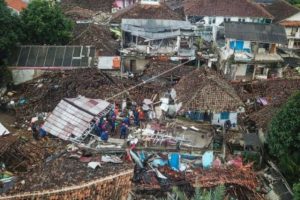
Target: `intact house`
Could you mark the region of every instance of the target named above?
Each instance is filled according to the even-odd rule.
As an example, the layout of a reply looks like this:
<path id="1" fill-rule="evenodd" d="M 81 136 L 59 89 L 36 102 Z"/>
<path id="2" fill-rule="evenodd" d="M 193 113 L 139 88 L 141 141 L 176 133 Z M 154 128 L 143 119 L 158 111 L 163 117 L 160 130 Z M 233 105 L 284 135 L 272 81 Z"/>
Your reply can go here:
<path id="1" fill-rule="evenodd" d="M 189 118 L 193 120 L 200 121 L 208 121 L 215 125 L 219 125 L 223 126 L 230 120 L 231 127 L 237 128 L 238 120 L 238 113 L 244 112 L 244 104 L 234 89 L 224 78 L 220 76 L 217 72 L 210 69 L 201 67 L 200 69 L 197 69 L 191 72 L 187 75 L 181 78 L 179 82 L 175 85 L 175 89 L 177 96 L 177 103 L 182 103 L 182 107 L 180 109 L 179 114 L 182 114 Z"/>
<path id="2" fill-rule="evenodd" d="M 120 49 L 122 64 L 122 72 L 131 72 L 135 73 L 143 71 L 151 59 L 156 59 L 178 61 L 194 59 L 196 49 L 193 45 L 193 38 L 194 32 L 191 23 L 183 19 L 185 18 L 172 10 L 163 3 L 158 2 L 149 2 L 141 1 L 115 13 L 112 18 L 111 24 L 114 26 L 120 26 L 122 34 L 121 51 Z"/>
<path id="3" fill-rule="evenodd" d="M 232 80 L 247 81 L 255 79 L 263 79 L 281 77 L 282 75 L 282 67 L 283 60 L 281 56 L 277 54 L 277 45 L 281 44 L 283 45 L 287 43 L 286 33 L 283 27 L 279 25 L 271 24 L 243 23 L 239 22 L 229 22 L 225 23 L 224 38 L 218 38 L 219 52 L 219 64 L 220 69 L 228 79 Z"/>
<path id="4" fill-rule="evenodd" d="M 184 3 L 184 13 L 187 21 L 188 20 L 197 27 L 196 33 L 204 39 L 204 40 L 213 41 L 216 39 L 218 29 L 223 27 L 224 22 L 248 22 L 267 23 L 271 23 L 273 16 L 269 13 L 260 5 L 249 0 L 197 0 L 199 1 L 191 0 L 186 0 Z"/>
<path id="5" fill-rule="evenodd" d="M 285 27 L 285 29 L 287 36 L 288 41 L 287 45 L 282 46 L 287 50 L 295 50 L 300 49 L 300 9 L 297 8 L 293 6 L 286 1 L 282 0 L 277 0 L 270 3 L 272 4 L 265 5 L 265 9 L 274 16 L 274 17 L 273 23 L 279 24 Z"/>
<path id="6" fill-rule="evenodd" d="M 5 0 L 5 1 L 7 5 L 7 7 L 11 9 L 13 13 L 15 13 L 19 15 L 22 10 L 26 8 L 27 8 L 28 1 L 22 0 Z"/>

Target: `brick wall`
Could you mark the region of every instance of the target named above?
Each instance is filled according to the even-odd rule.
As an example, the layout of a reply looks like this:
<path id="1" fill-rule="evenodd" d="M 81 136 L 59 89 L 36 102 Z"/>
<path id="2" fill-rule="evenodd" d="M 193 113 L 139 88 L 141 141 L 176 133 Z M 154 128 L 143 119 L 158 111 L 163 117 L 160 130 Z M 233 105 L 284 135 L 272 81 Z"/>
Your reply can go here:
<path id="1" fill-rule="evenodd" d="M 123 172 L 110 176 L 95 180 L 79 185 L 67 187 L 55 190 L 40 191 L 36 192 L 19 194 L 8 196 L 0 196 L 0 200 L 61 200 L 127 200 L 128 193 L 131 189 L 131 179 L 133 175 L 133 170 L 128 170 Z"/>

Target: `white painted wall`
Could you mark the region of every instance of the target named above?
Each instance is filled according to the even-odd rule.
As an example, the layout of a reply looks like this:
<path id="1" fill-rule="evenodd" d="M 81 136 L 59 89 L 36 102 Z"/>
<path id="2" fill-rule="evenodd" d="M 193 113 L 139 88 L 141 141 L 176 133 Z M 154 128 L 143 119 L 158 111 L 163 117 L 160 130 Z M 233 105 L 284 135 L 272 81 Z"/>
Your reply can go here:
<path id="1" fill-rule="evenodd" d="M 239 64 L 238 66 L 237 64 L 236 74 L 234 75 L 239 76 L 245 76 L 246 75 L 247 65 L 245 64 Z"/>
<path id="2" fill-rule="evenodd" d="M 290 21 L 300 21 L 300 12 L 297 13 L 288 18 L 284 19 L 285 22 L 285 20 Z"/>
<path id="3" fill-rule="evenodd" d="M 13 83 L 16 85 L 20 84 L 33 79 L 38 77 L 42 75 L 45 71 L 46 70 L 36 70 L 31 69 L 27 70 L 10 70 L 12 71 Z"/>
<path id="4" fill-rule="evenodd" d="M 213 115 L 212 124 L 215 125 L 222 125 L 228 120 L 221 120 L 221 113 L 214 113 Z M 236 124 L 237 126 L 237 112 L 230 112 L 229 117 L 230 122 L 231 120 L 231 124 Z"/>
<path id="5" fill-rule="evenodd" d="M 230 17 L 220 16 L 212 17 L 206 16 L 202 19 L 206 22 L 205 23 L 204 25 L 219 26 L 224 22 L 224 18 L 230 18 L 230 21 L 234 22 L 238 22 L 240 20 L 238 19 L 245 20 L 245 22 L 257 22 L 261 20 L 262 20 L 262 18 L 258 18 L 242 17 Z M 215 23 L 209 24 L 210 18 L 215 18 Z"/>

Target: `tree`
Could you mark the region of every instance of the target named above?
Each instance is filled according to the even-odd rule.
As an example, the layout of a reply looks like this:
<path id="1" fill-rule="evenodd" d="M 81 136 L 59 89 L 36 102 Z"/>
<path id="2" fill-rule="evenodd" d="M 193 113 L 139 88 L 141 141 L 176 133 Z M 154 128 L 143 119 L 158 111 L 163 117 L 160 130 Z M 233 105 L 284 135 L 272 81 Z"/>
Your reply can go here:
<path id="1" fill-rule="evenodd" d="M 300 200 L 300 182 L 296 184 L 294 184 L 293 188 L 294 196 L 294 200 Z"/>
<path id="2" fill-rule="evenodd" d="M 42 0 L 34 0 L 29 3 L 28 8 L 20 12 L 21 18 L 22 26 L 25 36 L 23 39 L 23 43 L 30 44 L 45 44 L 52 45 L 57 44 L 55 45 L 67 44 L 72 36 L 72 32 L 73 26 L 72 21 L 65 17 L 61 9 L 57 4 L 50 1 Z"/>
<path id="3" fill-rule="evenodd" d="M 5 0 L 0 0 L 0 87 L 4 84 L 8 83 L 11 79 L 11 75 L 9 70 L 8 70 L 6 66 L 7 60 L 6 62 L 7 57 L 11 55 L 12 51 L 16 46 L 19 41 L 21 34 L 22 34 L 20 26 L 20 21 L 18 16 L 14 14 L 13 13 L 6 5 L 7 4 L 3 1 Z"/>
<path id="4" fill-rule="evenodd" d="M 10 54 L 12 49 L 15 47 L 19 40 L 21 33 L 19 17 L 17 15 L 13 14 L 11 10 L 7 7 L 5 2 L 3 1 L 5 0 L 0 0 L 0 60 L 3 60 L 7 58 Z"/>
<path id="5" fill-rule="evenodd" d="M 288 180 L 293 183 L 299 179 L 300 175 L 300 112 L 300 91 L 289 98 L 287 102 L 280 110 L 272 120 L 270 126 L 268 130 L 268 136 L 267 140 L 269 149 L 271 154 L 277 158 L 279 162 L 279 167 Z"/>

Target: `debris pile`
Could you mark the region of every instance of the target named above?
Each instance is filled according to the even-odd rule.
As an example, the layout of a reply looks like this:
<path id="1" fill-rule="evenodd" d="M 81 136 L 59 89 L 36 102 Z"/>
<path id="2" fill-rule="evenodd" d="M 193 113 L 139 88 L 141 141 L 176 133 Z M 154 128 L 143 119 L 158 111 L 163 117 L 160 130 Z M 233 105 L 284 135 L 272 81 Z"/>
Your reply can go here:
<path id="1" fill-rule="evenodd" d="M 118 43 L 112 36 L 112 34 L 108 26 L 92 24 L 76 24 L 73 35 L 74 35 L 73 39 L 71 42 L 72 45 L 90 45 L 95 46 L 95 47 L 99 52 L 99 56 L 112 56 L 116 55 L 119 44 Z"/>
<path id="2" fill-rule="evenodd" d="M 43 112 L 51 112 L 56 106 L 63 98 L 74 98 L 80 95 L 90 98 L 106 99 L 108 97 L 112 96 L 118 92 L 122 91 L 120 83 L 116 83 L 113 79 L 107 76 L 97 69 L 90 68 L 88 69 L 80 69 L 50 73 L 47 73 L 38 78 L 23 85 L 21 89 L 19 98 L 25 99 L 26 103 L 22 106 L 16 107 L 16 116 L 18 120 L 23 122 L 30 119 L 38 113 Z M 19 100 L 17 98 L 16 102 Z"/>
<path id="3" fill-rule="evenodd" d="M 115 174 L 122 171 L 132 168 L 131 164 L 122 163 L 118 164 L 115 163 L 101 162 L 101 155 L 94 155 L 87 158 L 87 154 L 79 159 L 80 158 L 70 158 L 70 156 L 75 156 L 69 153 L 59 153 L 52 156 L 48 158 L 44 164 L 40 166 L 29 172 L 25 173 L 19 174 L 18 180 L 15 186 L 9 193 L 10 194 L 33 191 L 38 191 L 52 189 L 56 189 L 67 186 L 75 185 L 79 185 L 82 183 L 99 178 Z M 95 169 L 88 168 L 88 164 L 92 161 L 96 161 L 102 164 Z"/>
<path id="4" fill-rule="evenodd" d="M 62 141 L 58 140 L 43 140 L 39 142 L 36 142 L 31 139 L 31 136 L 28 135 L 27 137 L 23 136 L 19 137 L 15 136 L 1 138 L 0 143 L 1 143 L 0 148 L 0 160 L 5 163 L 8 169 L 13 172 L 18 171 L 27 171 L 39 165 L 43 162 L 46 157 L 50 155 L 64 147 Z"/>
<path id="5" fill-rule="evenodd" d="M 74 20 L 87 20 L 92 19 L 92 18 L 95 14 L 95 12 L 91 10 L 82 8 L 77 6 L 76 6 L 66 11 L 65 12 L 66 16 L 67 16 Z"/>
<path id="6" fill-rule="evenodd" d="M 100 11 L 105 12 L 111 12 L 112 8 L 112 3 L 113 5 L 114 0 L 87 0 L 83 1 L 79 0 L 61 0 L 61 5 L 64 10 L 66 10 L 76 6 L 80 7 L 84 9 L 87 9 L 98 12 Z"/>

